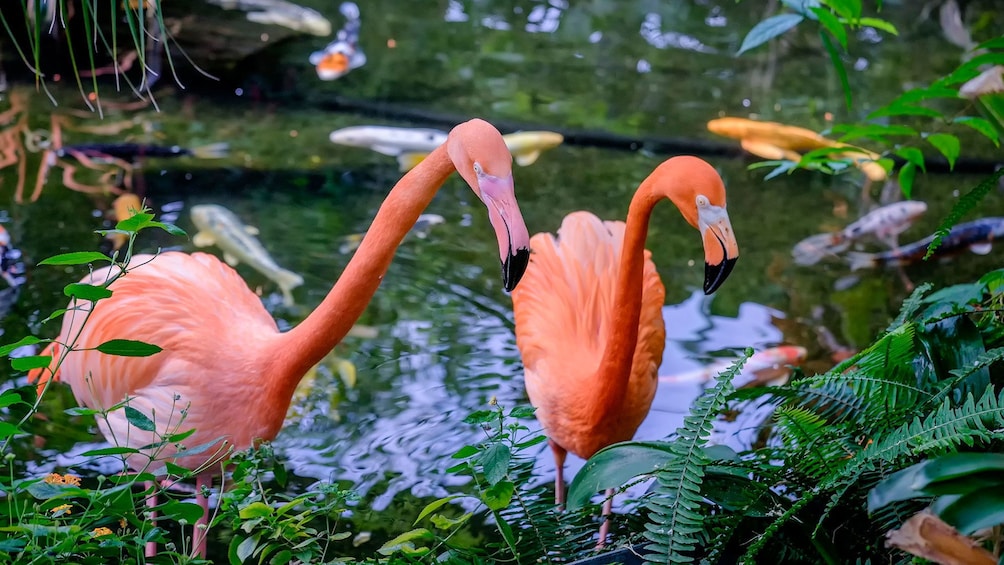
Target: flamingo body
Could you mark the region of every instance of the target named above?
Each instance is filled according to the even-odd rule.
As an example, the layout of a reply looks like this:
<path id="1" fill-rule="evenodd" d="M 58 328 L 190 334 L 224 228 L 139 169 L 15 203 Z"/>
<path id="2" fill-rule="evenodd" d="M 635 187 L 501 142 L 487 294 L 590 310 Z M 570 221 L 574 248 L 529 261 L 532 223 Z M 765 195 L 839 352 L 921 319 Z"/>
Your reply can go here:
<path id="1" fill-rule="evenodd" d="M 638 334 L 623 400 L 614 411 L 601 410 L 596 403 L 602 393 L 603 381 L 618 376 L 597 374 L 608 340 L 624 237 L 625 223 L 618 221 L 603 221 L 589 212 L 575 212 L 565 217 L 555 237 L 547 233 L 536 234 L 530 239 L 533 253 L 522 283 L 513 293 L 517 345 L 522 354 L 525 370 L 525 384 L 531 403 L 537 408 L 536 415 L 551 440 L 578 457 L 587 458 L 603 447 L 617 442 L 630 440 L 649 411 L 656 390 L 658 373 L 665 344 L 665 328 L 662 315 L 665 291 L 649 252 L 645 251 L 641 309 Z"/>

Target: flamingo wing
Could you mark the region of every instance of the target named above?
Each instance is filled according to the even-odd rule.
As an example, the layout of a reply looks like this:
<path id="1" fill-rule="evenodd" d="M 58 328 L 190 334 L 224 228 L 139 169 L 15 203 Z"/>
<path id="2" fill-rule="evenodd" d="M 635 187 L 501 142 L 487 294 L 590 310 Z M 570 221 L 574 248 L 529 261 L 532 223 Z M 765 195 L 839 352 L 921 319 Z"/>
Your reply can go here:
<path id="1" fill-rule="evenodd" d="M 618 221 L 603 221 L 589 212 L 575 212 L 565 217 L 556 235 L 538 234 L 531 239 L 531 261 L 522 281 L 512 293 L 516 326 L 516 340 L 523 359 L 527 391 L 539 419 L 551 438 L 564 448 L 585 458 L 608 443 L 630 439 L 647 413 L 654 394 L 665 341 L 665 329 L 662 318 L 665 291 L 648 251 L 645 255 L 642 310 L 639 322 L 639 338 L 633 359 L 627 395 L 617 422 L 599 421 L 593 408 L 603 375 L 596 374 L 605 349 L 614 303 L 625 224 Z"/>

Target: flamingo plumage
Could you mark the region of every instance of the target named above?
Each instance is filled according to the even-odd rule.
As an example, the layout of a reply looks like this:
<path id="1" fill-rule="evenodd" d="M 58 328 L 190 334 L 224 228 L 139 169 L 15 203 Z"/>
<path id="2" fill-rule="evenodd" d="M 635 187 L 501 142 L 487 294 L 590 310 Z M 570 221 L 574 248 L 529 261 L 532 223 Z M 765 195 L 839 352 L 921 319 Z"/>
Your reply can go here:
<path id="1" fill-rule="evenodd" d="M 692 226 L 700 230 L 705 250 L 705 293 L 713 293 L 728 276 L 738 257 L 738 249 L 726 208 L 724 184 L 714 168 L 696 157 L 682 156 L 664 161 L 638 188 L 630 204 L 626 222 L 603 221 L 587 211 L 573 212 L 564 218 L 556 236 L 538 232 L 531 239 L 532 258 L 520 286 L 512 292 L 516 339 L 524 366 L 525 387 L 537 418 L 549 439 L 556 465 L 555 498 L 558 506 L 564 503 L 563 467 L 568 451 L 586 460 L 603 447 L 632 438 L 649 411 L 656 390 L 665 342 L 665 326 L 661 314 L 666 292 L 645 243 L 650 215 L 656 203 L 668 197 Z M 598 545 L 604 544 L 609 522 L 603 521 Z M 603 514 L 610 514 L 612 491 L 608 493 Z"/>
<path id="2" fill-rule="evenodd" d="M 287 332 L 280 332 L 274 320 L 237 272 L 210 254 L 170 252 L 154 256 L 134 256 L 129 264 L 136 267 L 109 285 L 114 295 L 96 304 L 86 325 L 81 323 L 91 302 L 72 302 L 51 352 L 56 353 L 79 332 L 76 349 L 92 348 L 111 339 L 133 339 L 158 345 L 164 351 L 144 358 L 105 355 L 93 350 L 68 351 L 56 377 L 70 385 L 79 404 L 104 410 L 129 398 L 129 405 L 153 419 L 157 432 L 144 432 L 131 425 L 120 409 L 97 421 L 107 440 L 139 449 L 177 431 L 196 429 L 184 445 L 193 446 L 218 442 L 220 447 L 188 455 L 168 443 L 156 454 L 146 451 L 128 457 L 132 469 L 146 469 L 152 456 L 197 471 L 197 497 L 205 512 L 199 523 L 205 525 L 209 510 L 200 488 L 221 472 L 218 463 L 229 449 L 243 450 L 278 434 L 295 388 L 305 373 L 335 347 L 357 320 L 376 291 L 401 241 L 451 172 L 458 171 L 488 208 L 489 218 L 498 238 L 505 290 L 512 290 L 521 278 L 529 257 L 529 236 L 513 191 L 511 156 L 499 132 L 484 120 L 473 120 L 454 127 L 446 142 L 398 182 L 383 202 L 359 248 L 325 299 L 305 320 Z M 84 283 L 101 284 L 110 275 L 110 266 L 84 278 Z M 206 536 L 196 525 L 195 554 L 205 556 Z M 52 371 L 34 373 L 41 390 Z"/>

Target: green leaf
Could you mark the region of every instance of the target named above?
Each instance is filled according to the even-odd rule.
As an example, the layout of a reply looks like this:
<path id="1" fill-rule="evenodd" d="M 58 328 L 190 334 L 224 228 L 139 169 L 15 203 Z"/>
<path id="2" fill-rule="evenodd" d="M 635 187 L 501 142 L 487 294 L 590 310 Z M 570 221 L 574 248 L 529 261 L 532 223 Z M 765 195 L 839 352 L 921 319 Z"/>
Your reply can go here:
<path id="1" fill-rule="evenodd" d="M 74 416 L 94 416 L 100 414 L 100 411 L 98 410 L 86 407 L 77 406 L 75 407 L 68 408 L 63 411 L 66 415 Z"/>
<path id="2" fill-rule="evenodd" d="M 482 493 L 482 500 L 491 510 L 496 511 L 506 508 L 510 503 L 515 491 L 515 485 L 506 479 L 491 486 Z"/>
<path id="3" fill-rule="evenodd" d="M 934 252 L 940 244 L 943 238 L 948 235 L 950 230 L 962 217 L 979 204 L 988 193 L 996 187 L 998 181 L 1004 174 L 1004 168 L 1000 168 L 992 175 L 983 181 L 960 199 L 942 222 L 928 247 L 924 260 L 928 259 Z"/>
<path id="4" fill-rule="evenodd" d="M 847 33 L 844 26 L 832 12 L 820 7 L 811 7 L 811 12 L 817 16 L 818 20 L 833 37 L 837 39 L 843 49 L 847 50 Z"/>
<path id="5" fill-rule="evenodd" d="M 867 509 L 870 514 L 893 502 L 901 501 L 924 496 L 920 489 L 924 485 L 923 472 L 924 468 L 929 462 L 925 461 L 898 471 L 886 477 L 870 490 L 867 497 Z"/>
<path id="6" fill-rule="evenodd" d="M 516 443 L 515 446 L 516 449 L 524 449 L 547 441 L 547 437 L 542 435 L 537 435 L 530 439 L 522 442 Z"/>
<path id="7" fill-rule="evenodd" d="M 144 357 L 153 355 L 162 351 L 161 347 L 140 341 L 121 339 L 114 339 L 101 344 L 95 348 L 99 352 L 110 355 L 134 357 Z"/>
<path id="8" fill-rule="evenodd" d="M 155 426 L 152 420 L 147 416 L 138 410 L 130 406 L 126 406 L 124 409 L 127 420 L 131 425 L 141 430 L 151 432 L 155 431 Z"/>
<path id="9" fill-rule="evenodd" d="M 80 283 L 72 283 L 64 286 L 64 295 L 69 297 L 92 301 L 96 301 L 108 298 L 112 296 L 112 291 L 104 287 Z"/>
<path id="10" fill-rule="evenodd" d="M 970 535 L 979 530 L 1004 523 L 1004 488 L 982 490 L 969 493 L 955 499 L 949 498 L 947 504 L 936 504 L 931 507 L 943 520 L 953 526 L 965 535 Z"/>
<path id="11" fill-rule="evenodd" d="M 481 455 L 480 462 L 483 467 L 486 480 L 492 485 L 496 484 L 507 475 L 509 463 L 511 459 L 511 451 L 507 445 L 500 443 L 494 443 L 487 448 Z"/>
<path id="12" fill-rule="evenodd" d="M 449 530 L 465 523 L 473 516 L 473 513 L 467 513 L 455 519 L 451 519 L 442 515 L 437 514 L 432 516 L 430 520 L 436 528 L 443 530 Z"/>
<path id="13" fill-rule="evenodd" d="M 22 399 L 20 394 L 15 392 L 9 391 L 0 395 L 0 408 L 5 408 L 11 405 L 25 403 Z"/>
<path id="14" fill-rule="evenodd" d="M 912 192 L 912 188 L 916 172 L 916 165 L 912 162 L 907 162 L 900 170 L 898 176 L 898 180 L 903 193 L 907 199 L 911 198 Z"/>
<path id="15" fill-rule="evenodd" d="M 173 224 L 160 222 L 149 222 L 145 227 L 159 228 L 171 235 L 178 236 L 187 236 L 187 232 L 181 228 Z"/>
<path id="16" fill-rule="evenodd" d="M 84 452 L 81 456 L 86 457 L 93 457 L 117 455 L 132 454 L 140 453 L 139 449 L 121 446 L 116 446 L 114 447 L 100 448 Z"/>
<path id="17" fill-rule="evenodd" d="M 146 227 L 154 217 L 154 215 L 149 213 L 137 213 L 130 217 L 120 221 L 116 224 L 115 229 L 127 232 L 137 232 Z"/>
<path id="18" fill-rule="evenodd" d="M 168 502 L 157 507 L 157 510 L 161 512 L 164 516 L 179 522 L 184 521 L 188 524 L 195 524 L 203 515 L 203 511 L 200 505 L 194 503 L 175 501 L 177 500 L 169 500 Z"/>
<path id="19" fill-rule="evenodd" d="M 262 502 L 255 502 L 239 510 L 239 517 L 244 520 L 248 520 L 254 518 L 270 516 L 273 512 L 272 507 Z"/>
<path id="20" fill-rule="evenodd" d="M 894 153 L 922 170 L 925 170 L 925 161 L 923 153 L 918 149 L 914 147 L 900 147 L 895 150 Z"/>
<path id="21" fill-rule="evenodd" d="M 897 36 L 899 35 L 897 28 L 892 23 L 878 18 L 864 17 L 857 19 L 857 25 L 870 27 L 884 31 L 892 35 Z"/>
<path id="22" fill-rule="evenodd" d="M 24 346 L 37 344 L 42 341 L 38 338 L 30 335 L 24 337 L 17 342 L 5 345 L 0 348 L 0 356 L 7 356 L 13 351 Z"/>
<path id="23" fill-rule="evenodd" d="M 661 442 L 623 442 L 602 449 L 592 456 L 575 476 L 569 488 L 567 496 L 567 506 L 569 510 L 576 510 L 586 505 L 595 493 L 619 486 L 636 476 L 652 473 L 675 457 L 670 451 L 668 444 Z"/>
<path id="24" fill-rule="evenodd" d="M 35 355 L 11 359 L 11 365 L 15 370 L 22 371 L 28 371 L 48 367 L 52 360 L 51 355 Z"/>
<path id="25" fill-rule="evenodd" d="M 388 556 L 398 552 L 409 554 L 414 554 L 417 550 L 415 543 L 435 540 L 435 537 L 430 531 L 424 528 L 418 528 L 407 532 L 403 533 L 387 542 L 376 551 L 382 555 Z"/>
<path id="26" fill-rule="evenodd" d="M 19 427 L 13 424 L 6 422 L 0 422 L 0 440 L 8 438 L 23 432 Z"/>
<path id="27" fill-rule="evenodd" d="M 831 64 L 836 71 L 841 84 L 845 99 L 845 102 L 848 109 L 852 108 L 852 95 L 845 67 L 839 53 L 827 34 L 820 32 L 821 39 L 831 60 Z"/>
<path id="28" fill-rule="evenodd" d="M 493 410 L 479 410 L 470 414 L 464 418 L 463 422 L 469 424 L 481 424 L 490 422 L 498 418 L 498 412 Z"/>
<path id="29" fill-rule="evenodd" d="M 58 255 L 42 260 L 38 265 L 80 265 L 103 261 L 111 263 L 111 259 L 106 255 L 96 252 L 72 252 Z"/>
<path id="30" fill-rule="evenodd" d="M 258 542 L 255 537 L 250 537 L 242 539 L 237 535 L 231 541 L 228 555 L 231 565 L 242 565 L 247 562 L 254 552 L 257 546 Z"/>
<path id="31" fill-rule="evenodd" d="M 943 114 L 936 110 L 922 106 L 907 103 L 893 102 L 869 114 L 866 119 L 873 120 L 881 117 L 902 116 L 919 116 L 935 118 L 942 118 Z"/>
<path id="32" fill-rule="evenodd" d="M 960 153 L 960 143 L 957 137 L 953 135 L 940 133 L 927 136 L 927 141 L 940 151 L 949 162 L 950 168 L 954 168 L 954 164 Z"/>
<path id="33" fill-rule="evenodd" d="M 518 406 L 513 408 L 510 412 L 508 416 L 511 418 L 520 419 L 534 419 L 535 408 L 531 406 Z"/>
<path id="34" fill-rule="evenodd" d="M 979 117 L 969 116 L 961 116 L 954 119 L 953 123 L 965 125 L 977 131 L 992 141 L 998 147 L 1000 147 L 1000 141 L 998 133 L 995 127 L 987 120 Z"/>
<path id="35" fill-rule="evenodd" d="M 780 14 L 766 19 L 755 25 L 745 37 L 737 54 L 739 55 L 764 43 L 782 34 L 791 29 L 803 21 L 804 17 L 799 14 Z"/>
<path id="36" fill-rule="evenodd" d="M 430 503 L 422 510 L 412 525 L 415 525 L 424 518 L 433 512 L 434 512 L 452 500 L 462 497 L 464 495 L 449 495 L 451 496 L 444 497 Z"/>
<path id="37" fill-rule="evenodd" d="M 922 474 L 927 484 L 949 480 L 973 474 L 989 472 L 1001 473 L 1004 477 L 1004 454 L 994 453 L 953 453 L 929 461 L 922 468 Z"/>
<path id="38" fill-rule="evenodd" d="M 476 447 L 470 445 L 466 445 L 454 453 L 451 457 L 455 459 L 465 459 L 470 457 L 480 452 Z"/>

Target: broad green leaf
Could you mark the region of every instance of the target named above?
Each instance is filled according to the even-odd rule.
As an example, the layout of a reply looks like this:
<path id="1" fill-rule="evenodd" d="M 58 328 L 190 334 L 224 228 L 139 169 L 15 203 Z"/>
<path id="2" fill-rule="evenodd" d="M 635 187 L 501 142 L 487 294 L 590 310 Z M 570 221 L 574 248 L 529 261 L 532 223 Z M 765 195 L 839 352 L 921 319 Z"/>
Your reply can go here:
<path id="1" fill-rule="evenodd" d="M 994 453 L 967 453 L 963 452 L 945 455 L 929 461 L 922 469 L 922 476 L 929 483 L 948 480 L 972 474 L 988 472 L 1000 473 L 1004 477 L 1004 454 Z"/>
<path id="2" fill-rule="evenodd" d="M 989 489 L 973 492 L 957 497 L 942 497 L 931 507 L 943 520 L 953 526 L 965 535 L 970 535 L 979 530 L 1004 523 L 1004 489 Z"/>
<path id="3" fill-rule="evenodd" d="M 804 17 L 799 14 L 780 14 L 766 19 L 755 25 L 745 37 L 737 54 L 739 55 L 764 43 L 782 34 L 791 29 L 803 21 Z"/>
<path id="4" fill-rule="evenodd" d="M 116 225 L 114 229 L 127 232 L 137 232 L 144 228 L 154 218 L 154 214 L 144 213 L 139 213 L 120 221 Z"/>
<path id="5" fill-rule="evenodd" d="M 894 153 L 922 170 L 926 172 L 924 156 L 920 150 L 914 147 L 900 147 L 895 150 Z"/>
<path id="6" fill-rule="evenodd" d="M 517 406 L 511 410 L 508 416 L 511 418 L 520 419 L 532 419 L 534 416 L 535 408 L 528 406 Z"/>
<path id="7" fill-rule="evenodd" d="M 847 33 L 844 26 L 832 12 L 820 7 L 810 8 L 812 13 L 816 15 L 818 20 L 833 37 L 837 39 L 843 49 L 847 50 Z"/>
<path id="8" fill-rule="evenodd" d="M 130 406 L 126 406 L 124 409 L 127 420 L 131 425 L 141 430 L 151 432 L 155 431 L 155 426 L 152 420 L 147 416 L 138 410 Z"/>
<path id="9" fill-rule="evenodd" d="M 231 565 L 242 565 L 248 562 L 257 547 L 258 541 L 255 536 L 242 539 L 236 535 L 232 540 L 229 548 L 228 555 Z"/>
<path id="10" fill-rule="evenodd" d="M 953 123 L 965 125 L 977 131 L 992 141 L 998 148 L 1000 145 L 1000 141 L 998 133 L 995 127 L 987 120 L 979 117 L 969 116 L 961 116 L 954 119 Z"/>
<path id="11" fill-rule="evenodd" d="M 912 188 L 916 172 L 916 165 L 912 162 L 907 162 L 900 170 L 898 176 L 898 180 L 902 191 L 907 199 L 911 198 L 912 192 Z"/>
<path id="12" fill-rule="evenodd" d="M 22 399 L 20 394 L 12 391 L 3 393 L 0 397 L 0 408 L 4 408 L 16 404 L 24 403 Z"/>
<path id="13" fill-rule="evenodd" d="M 110 355 L 134 357 L 144 357 L 153 355 L 163 350 L 160 347 L 140 341 L 120 339 L 115 339 L 103 343 L 95 348 L 99 352 Z"/>
<path id="14" fill-rule="evenodd" d="M 528 440 L 514 444 L 517 449 L 524 449 L 547 441 L 547 437 L 542 435 L 538 435 Z"/>
<path id="15" fill-rule="evenodd" d="M 852 20 L 860 14 L 860 9 L 855 13 L 853 0 L 822 0 L 822 3 L 831 8 L 837 15 L 846 20 Z"/>
<path id="16" fill-rule="evenodd" d="M 11 365 L 15 370 L 22 371 L 27 371 L 48 367 L 52 360 L 51 355 L 37 355 L 33 356 L 29 356 L 11 359 Z"/>
<path id="17" fill-rule="evenodd" d="M 239 517 L 244 520 L 248 520 L 254 518 L 269 516 L 273 513 L 273 509 L 268 505 L 262 502 L 255 502 L 239 510 Z"/>
<path id="18" fill-rule="evenodd" d="M 487 423 L 498 419 L 498 412 L 491 410 L 479 410 L 470 414 L 464 418 L 463 422 L 469 424 L 478 424 Z"/>
<path id="19" fill-rule="evenodd" d="M 269 562 L 269 565 L 285 565 L 292 561 L 293 557 L 293 553 L 289 550 L 281 550 L 272 557 Z"/>
<path id="20" fill-rule="evenodd" d="M 122 446 L 117 446 L 115 447 L 100 448 L 98 449 L 90 450 L 81 454 L 84 457 L 92 457 L 131 454 L 139 453 L 138 449 Z"/>
<path id="21" fill-rule="evenodd" d="M 195 524 L 203 515 L 203 510 L 198 504 L 173 500 L 169 500 L 168 502 L 157 507 L 157 510 L 167 517 L 179 522 L 184 521 L 188 524 Z"/>
<path id="22" fill-rule="evenodd" d="M 37 344 L 41 342 L 39 338 L 30 335 L 24 337 L 16 342 L 0 347 L 0 356 L 7 356 L 13 351 L 24 346 Z"/>
<path id="23" fill-rule="evenodd" d="M 187 236 L 187 232 L 181 228 L 173 224 L 161 222 L 149 222 L 147 226 L 143 227 L 152 227 L 159 228 L 163 230 L 171 235 L 178 236 Z"/>
<path id="24" fill-rule="evenodd" d="M 430 503 L 422 510 L 412 525 L 415 525 L 424 518 L 433 512 L 434 512 L 452 500 L 462 497 L 464 495 L 449 495 L 451 496 L 444 497 Z"/>
<path id="25" fill-rule="evenodd" d="M 467 513 L 455 519 L 448 518 L 442 515 L 437 514 L 432 516 L 430 520 L 436 528 L 443 530 L 449 530 L 465 523 L 473 516 L 473 513 Z"/>
<path id="26" fill-rule="evenodd" d="M 0 440 L 8 438 L 23 432 L 20 428 L 13 424 L 6 422 L 0 422 Z"/>
<path id="27" fill-rule="evenodd" d="M 507 445 L 500 443 L 494 443 L 487 448 L 481 455 L 480 462 L 484 469 L 484 474 L 487 481 L 492 485 L 496 484 L 507 475 L 509 463 L 511 459 L 511 451 Z"/>
<path id="28" fill-rule="evenodd" d="M 475 446 L 466 445 L 454 453 L 451 457 L 455 459 L 465 459 L 470 457 L 480 452 Z"/>
<path id="29" fill-rule="evenodd" d="M 942 134 L 938 133 L 927 136 L 927 141 L 940 151 L 949 162 L 950 168 L 954 168 L 954 164 L 960 153 L 960 142 L 956 136 L 948 134 Z"/>
<path id="30" fill-rule="evenodd" d="M 40 324 L 44 324 L 50 321 L 58 318 L 64 315 L 69 309 L 58 309 L 53 311 L 49 316 L 42 320 L 41 320 Z"/>
<path id="31" fill-rule="evenodd" d="M 669 445 L 662 442 L 626 442 L 616 444 L 602 449 L 592 456 L 575 476 L 569 488 L 567 496 L 567 506 L 570 511 L 584 507 L 593 495 L 608 488 L 617 488 L 636 476 L 652 473 L 675 457 L 669 450 Z"/>
<path id="32" fill-rule="evenodd" d="M 72 283 L 64 286 L 64 295 L 69 297 L 92 301 L 96 301 L 108 298 L 112 296 L 113 292 L 105 287 L 79 283 Z"/>
<path id="33" fill-rule="evenodd" d="M 100 261 L 111 262 L 111 259 L 106 255 L 96 252 L 72 252 L 58 255 L 42 260 L 38 265 L 81 265 Z"/>
<path id="34" fill-rule="evenodd" d="M 511 502 L 515 489 L 515 485 L 511 482 L 507 480 L 503 480 L 485 490 L 482 495 L 482 500 L 491 510 L 496 511 L 506 508 Z"/>
<path id="35" fill-rule="evenodd" d="M 387 542 L 376 551 L 382 555 L 388 556 L 397 552 L 412 553 L 416 552 L 416 542 L 432 541 L 436 538 L 430 531 L 424 528 L 419 528 L 403 533 Z"/>

